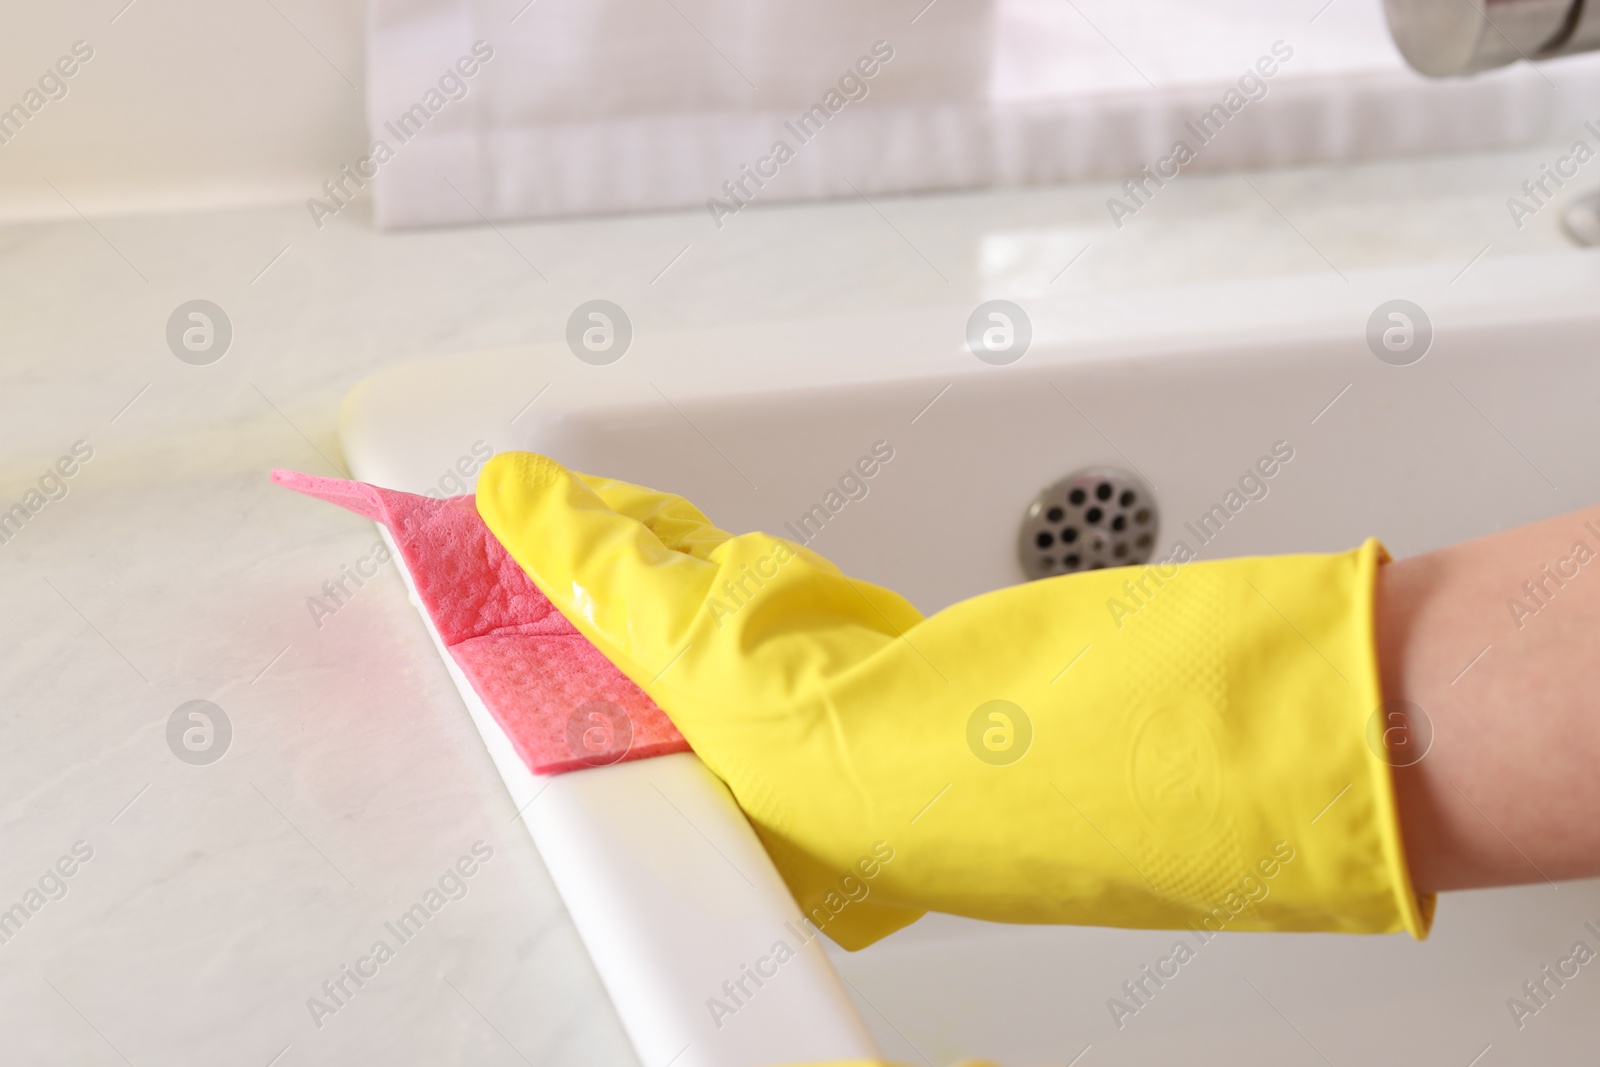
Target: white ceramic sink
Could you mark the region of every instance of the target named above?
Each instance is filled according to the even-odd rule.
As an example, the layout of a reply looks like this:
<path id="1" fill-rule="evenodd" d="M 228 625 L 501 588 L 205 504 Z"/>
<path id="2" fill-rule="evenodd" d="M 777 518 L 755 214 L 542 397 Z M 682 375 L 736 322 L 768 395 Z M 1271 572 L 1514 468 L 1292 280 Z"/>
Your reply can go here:
<path id="1" fill-rule="evenodd" d="M 850 573 L 900 590 L 926 612 L 1020 579 L 1015 540 L 1024 509 L 1039 489 L 1076 468 L 1105 465 L 1134 470 L 1153 486 L 1162 512 L 1161 555 L 1181 538 L 1204 557 L 1343 549 L 1376 534 L 1400 557 L 1600 500 L 1600 256 L 1566 254 L 1488 259 L 1454 281 L 1460 265 L 1405 268 L 1028 304 L 1034 337 L 1026 356 L 1007 367 L 980 363 L 963 342 L 970 305 L 855 319 L 776 323 L 691 335 L 638 335 L 620 368 L 584 366 L 560 349 L 484 353 L 409 365 L 366 382 L 347 401 L 341 435 L 357 478 L 424 491 L 475 442 L 543 451 L 572 466 L 683 493 L 727 529 L 781 532 L 822 501 L 859 457 L 886 441 L 894 456 L 810 543 Z M 518 807 L 547 785 L 526 816 L 645 1065 L 750 1064 L 881 1049 L 896 1060 L 941 1064 L 979 1054 L 1009 1065 L 1209 1062 L 1457 1064 L 1576 1062 L 1593 1057 L 1600 979 L 1586 973 L 1519 1031 L 1504 1003 L 1600 919 L 1600 883 L 1446 896 L 1430 939 L 1223 934 L 1119 1028 L 1106 1002 L 1171 947 L 1171 933 L 999 926 L 934 916 L 857 955 L 830 949 L 769 983 L 745 1013 L 714 1027 L 704 1001 L 777 938 L 794 910 L 736 809 L 693 757 L 630 763 L 539 783 L 499 754 Z M 1435 332 L 1426 357 L 1405 367 L 1379 361 L 1365 339 L 1370 313 L 1395 297 L 1423 306 Z M 1279 441 L 1294 458 L 1204 546 L 1184 524 L 1208 511 Z M 1485 642 L 1517 637 L 1500 619 L 1484 619 Z M 1482 642 L 1460 649 L 1464 669 Z"/>

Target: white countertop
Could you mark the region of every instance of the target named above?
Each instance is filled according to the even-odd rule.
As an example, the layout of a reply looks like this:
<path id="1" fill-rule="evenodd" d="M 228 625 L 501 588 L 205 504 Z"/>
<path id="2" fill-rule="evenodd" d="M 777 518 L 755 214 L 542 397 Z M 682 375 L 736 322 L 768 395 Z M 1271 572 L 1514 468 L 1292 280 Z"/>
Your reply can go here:
<path id="1" fill-rule="evenodd" d="M 1470 272 L 1473 257 L 1564 248 L 1553 207 L 1517 233 L 1504 202 L 1561 149 L 1256 175 L 1188 175 L 1115 230 L 1103 185 L 748 210 L 717 232 L 703 212 L 386 234 L 350 210 L 318 232 L 303 206 L 15 225 L 0 230 L 0 510 L 9 506 L 80 439 L 95 455 L 1 552 L 0 910 L 15 904 L 80 839 L 94 854 L 0 951 L 0 1062 L 29 1064 L 630 1063 L 633 1055 L 535 852 L 396 575 L 386 569 L 318 627 L 306 602 L 375 544 L 372 524 L 267 484 L 272 465 L 337 474 L 335 423 L 341 396 L 366 374 L 411 358 L 556 340 L 577 303 L 602 296 L 626 307 L 637 332 L 1012 297 L 1042 301 L 1212 280 L 1369 269 L 1422 259 Z M 381 937 L 478 840 L 495 852 L 453 900 L 318 1029 L 306 1001 Z M 164 324 L 176 305 L 200 297 L 222 305 L 235 329 L 231 350 L 213 366 L 187 366 L 167 351 Z M 192 698 L 216 701 L 235 731 L 220 762 L 187 766 L 167 748 L 167 717 Z M 671 382 L 672 368 L 629 369 L 616 370 Z M 580 365 L 552 360 L 555 387 Z"/>

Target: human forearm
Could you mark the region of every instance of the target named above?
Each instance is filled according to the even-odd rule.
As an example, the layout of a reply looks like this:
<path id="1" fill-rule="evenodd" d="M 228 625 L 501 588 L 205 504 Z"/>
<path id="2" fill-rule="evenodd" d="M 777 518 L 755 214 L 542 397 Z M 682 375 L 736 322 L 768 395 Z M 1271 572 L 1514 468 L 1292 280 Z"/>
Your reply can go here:
<path id="1" fill-rule="evenodd" d="M 1422 709 L 1432 728 L 1431 747 L 1419 761 L 1395 768 L 1395 782 L 1409 865 L 1418 890 L 1425 892 L 1600 875 L 1600 656 L 1600 506 L 1385 565 L 1379 572 L 1376 603 L 1378 649 L 1385 701 L 1406 700 Z M 1412 722 L 1406 740 L 1415 755 L 1424 730 Z"/>

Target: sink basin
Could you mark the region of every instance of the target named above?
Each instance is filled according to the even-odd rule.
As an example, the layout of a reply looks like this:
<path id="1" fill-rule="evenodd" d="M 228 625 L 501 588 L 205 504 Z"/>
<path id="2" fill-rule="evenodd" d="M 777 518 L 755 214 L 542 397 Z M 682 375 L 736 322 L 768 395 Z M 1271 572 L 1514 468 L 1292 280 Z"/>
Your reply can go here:
<path id="1" fill-rule="evenodd" d="M 1016 536 L 1037 491 L 1079 468 L 1103 465 L 1137 473 L 1159 500 L 1158 558 L 1182 541 L 1199 557 L 1345 549 L 1374 534 L 1398 557 L 1563 512 L 1599 499 L 1600 256 L 1566 252 L 1489 259 L 1463 275 L 1457 263 L 1193 286 L 1022 304 L 1033 334 L 1025 355 L 1004 366 L 978 360 L 965 342 L 971 305 L 636 337 L 622 362 L 600 367 L 576 360 L 563 344 L 435 359 L 391 370 L 353 391 L 342 415 L 342 441 L 356 477 L 415 492 L 433 488 L 475 444 L 542 451 L 571 466 L 683 493 L 728 530 L 805 531 L 811 546 L 851 574 L 898 589 L 925 612 L 1022 579 Z M 899 1061 L 941 1063 L 979 1054 L 1006 1064 L 1215 1062 L 1452 1064 L 1575 1061 L 1590 1054 L 1600 981 L 1577 980 L 1520 1030 L 1504 1003 L 1600 919 L 1600 883 L 1454 894 L 1441 900 L 1432 938 L 1220 934 L 1130 1016 L 1108 1005 L 1173 945 L 1172 932 L 1002 926 L 935 915 L 854 955 L 815 943 L 732 1018 L 716 1018 L 705 1003 L 780 937 L 797 912 L 725 791 L 691 755 L 614 766 L 543 781 L 522 771 L 465 685 L 474 712 L 645 1065 L 738 1065 L 881 1052 Z M 1368 342 L 1375 311 L 1398 298 L 1422 308 L 1432 336 L 1415 360 Z M 1201 526 L 1259 459 L 1275 450 L 1285 460 L 1263 494 Z M 855 498 L 828 505 L 841 477 L 874 448 L 889 457 Z M 1509 620 L 1484 620 L 1486 640 L 1509 647 L 1518 635 Z M 1461 649 L 1462 686 L 1483 643 Z"/>

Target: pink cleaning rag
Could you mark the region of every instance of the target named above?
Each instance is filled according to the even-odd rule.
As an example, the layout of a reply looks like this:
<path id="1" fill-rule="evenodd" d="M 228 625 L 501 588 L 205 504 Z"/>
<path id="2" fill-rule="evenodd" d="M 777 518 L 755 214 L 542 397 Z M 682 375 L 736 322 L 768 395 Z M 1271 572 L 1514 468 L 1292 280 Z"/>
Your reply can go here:
<path id="1" fill-rule="evenodd" d="M 436 499 L 355 482 L 274 469 L 272 482 L 342 507 L 388 528 L 425 608 L 447 649 L 532 772 L 548 774 L 689 750 L 687 743 L 660 708 L 566 620 L 514 561 L 480 519 L 471 496 Z"/>

